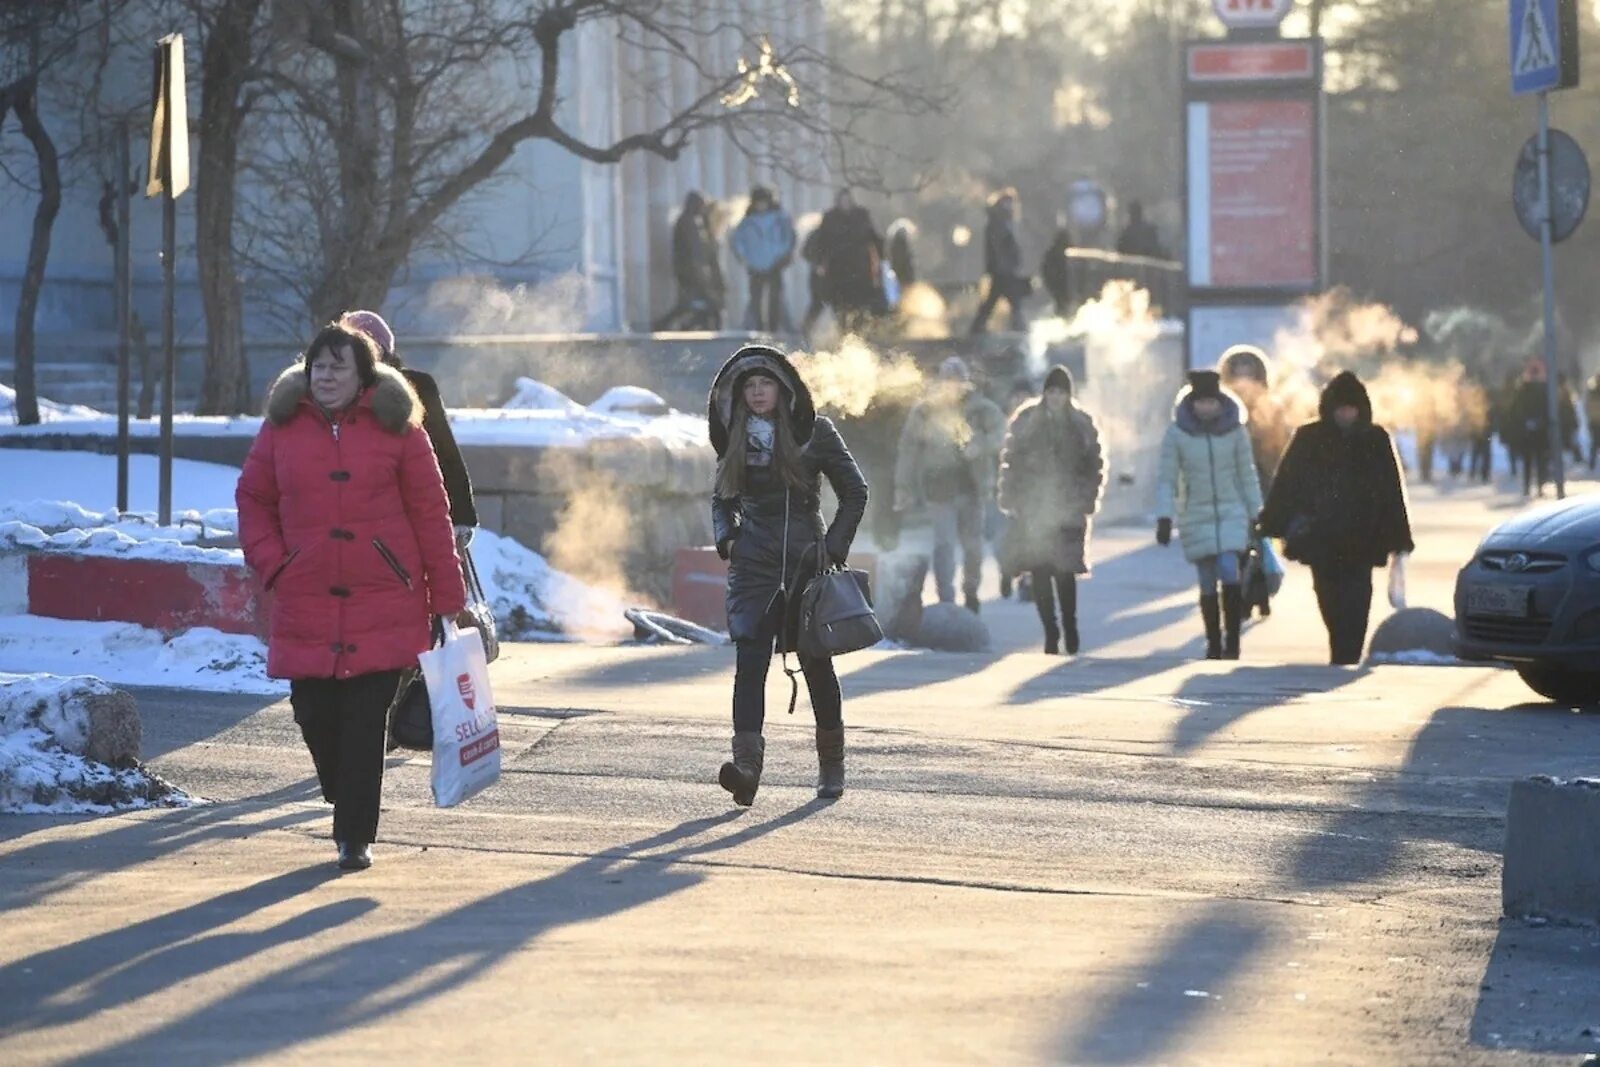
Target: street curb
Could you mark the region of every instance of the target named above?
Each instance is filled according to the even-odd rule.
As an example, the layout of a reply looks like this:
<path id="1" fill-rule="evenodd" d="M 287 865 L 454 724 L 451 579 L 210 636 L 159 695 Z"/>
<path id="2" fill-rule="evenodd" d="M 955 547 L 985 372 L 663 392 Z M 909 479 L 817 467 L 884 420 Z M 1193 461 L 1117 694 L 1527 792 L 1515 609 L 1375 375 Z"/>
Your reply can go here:
<path id="1" fill-rule="evenodd" d="M 1531 917 L 1600 926 L 1600 779 L 1561 780 L 1543 775 L 1513 782 L 1508 810 L 1502 881 L 1502 912 L 1509 918 Z"/>

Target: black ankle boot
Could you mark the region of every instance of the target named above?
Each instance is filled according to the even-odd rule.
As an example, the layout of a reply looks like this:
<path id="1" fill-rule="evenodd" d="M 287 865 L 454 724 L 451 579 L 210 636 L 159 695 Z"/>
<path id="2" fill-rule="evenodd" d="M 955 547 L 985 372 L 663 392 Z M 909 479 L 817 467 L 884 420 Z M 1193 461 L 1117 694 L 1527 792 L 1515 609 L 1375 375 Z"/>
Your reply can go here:
<path id="1" fill-rule="evenodd" d="M 1200 604 L 1203 623 L 1205 628 L 1206 659 L 1222 659 L 1222 641 L 1219 597 L 1215 594 L 1201 595 Z"/>
<path id="2" fill-rule="evenodd" d="M 732 759 L 721 766 L 719 773 L 719 784 L 730 793 L 736 805 L 747 807 L 752 805 L 759 786 L 764 763 L 764 736 L 758 731 L 735 731 L 732 740 Z"/>
<path id="3" fill-rule="evenodd" d="M 1065 650 L 1066 654 L 1074 656 L 1078 654 L 1080 647 L 1080 641 L 1077 623 L 1075 616 L 1064 614 L 1062 622 L 1062 630 Z"/>
<path id="4" fill-rule="evenodd" d="M 1045 624 L 1044 652 L 1048 655 L 1057 655 L 1060 651 L 1060 641 L 1061 635 L 1059 629 L 1052 620 Z"/>
<path id="5" fill-rule="evenodd" d="M 1237 585 L 1224 585 L 1222 592 L 1221 603 L 1224 633 L 1223 639 L 1222 658 L 1228 660 L 1237 660 L 1240 656 L 1240 639 L 1243 606 L 1241 588 Z"/>
<path id="6" fill-rule="evenodd" d="M 372 858 L 369 844 L 340 841 L 336 842 L 338 849 L 338 865 L 341 870 L 366 870 L 372 866 Z"/>

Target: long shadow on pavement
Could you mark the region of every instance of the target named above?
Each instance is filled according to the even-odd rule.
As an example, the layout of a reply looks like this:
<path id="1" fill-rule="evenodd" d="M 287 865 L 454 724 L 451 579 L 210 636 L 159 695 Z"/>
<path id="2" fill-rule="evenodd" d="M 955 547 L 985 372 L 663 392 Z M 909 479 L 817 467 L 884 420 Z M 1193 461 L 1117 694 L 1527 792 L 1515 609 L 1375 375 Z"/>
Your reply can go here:
<path id="1" fill-rule="evenodd" d="M 699 819 L 585 859 L 553 875 L 497 892 L 416 926 L 337 947 L 281 969 L 146 1034 L 77 1061 L 88 1065 L 178 1061 L 187 1065 L 230 1063 L 278 1054 L 324 1036 L 368 1024 L 475 981 L 540 936 L 559 927 L 601 919 L 652 903 L 701 883 L 705 874 L 676 865 L 734 847 L 798 822 L 827 806 L 827 801 L 813 801 L 780 817 L 701 843 L 679 843 L 743 817 L 740 811 Z M 263 1011 L 263 1005 L 297 1005 L 293 1009 Z M 228 1034 L 225 1045 L 211 1039 L 215 1034 Z"/>
<path id="2" fill-rule="evenodd" d="M 1572 718 L 1564 709 L 1547 710 L 1542 738 L 1526 738 L 1518 712 L 1449 705 L 1433 712 L 1396 772 L 1377 775 L 1353 790 L 1348 804 L 1307 835 L 1285 865 L 1282 878 L 1285 891 L 1313 893 L 1342 890 L 1373 898 L 1407 889 L 1403 878 L 1422 878 L 1432 883 L 1489 878 L 1497 874 L 1509 779 L 1543 766 L 1553 773 L 1572 774 L 1594 750 L 1592 721 L 1573 735 L 1573 744 L 1550 736 L 1551 718 L 1566 717 L 1553 725 L 1567 728 Z M 1177 1051 L 1200 1006 L 1186 1004 L 1174 1012 L 1171 975 L 1179 976 L 1185 988 L 1215 993 L 1246 968 L 1269 939 L 1270 925 L 1220 901 L 1210 914 L 1184 925 L 1139 971 L 1151 985 L 1110 996 L 1061 1038 L 1064 1060 L 1092 1064 L 1146 1062 Z M 1554 1019 L 1548 1029 L 1515 1042 L 1528 1000 L 1556 979 L 1547 964 L 1563 951 L 1571 995 L 1561 1002 L 1587 1009 L 1594 1003 L 1594 968 L 1600 940 L 1588 934 L 1539 942 L 1540 959 L 1524 955 L 1528 931 L 1502 927 L 1473 1020 L 1471 1041 L 1484 1047 L 1573 1052 L 1571 1036 L 1592 1021 L 1569 1012 Z M 1450 696 L 1460 700 L 1484 683 L 1477 679 Z M 1549 769 L 1549 754 L 1557 743 L 1566 756 Z M 1158 981 L 1169 994 L 1158 1003 L 1152 998 Z"/>
<path id="3" fill-rule="evenodd" d="M 314 777 L 265 794 L 240 800 L 126 817 L 119 826 L 87 839 L 47 840 L 29 844 L 7 853 L 0 878 L 0 912 L 42 901 L 73 886 L 131 864 L 168 856 L 175 851 L 214 840 L 247 837 L 265 830 L 292 827 L 327 817 L 324 811 L 312 808 L 283 811 L 260 821 L 239 822 L 241 808 L 271 808 L 298 801 L 321 801 L 320 790 Z M 45 827 L 108 817 L 87 816 L 47 819 Z"/>
<path id="4" fill-rule="evenodd" d="M 1200 748 L 1214 735 L 1255 713 L 1305 694 L 1327 694 L 1349 685 L 1368 674 L 1368 668 L 1349 670 L 1334 667 L 1318 668 L 1284 664 L 1264 666 L 1238 666 L 1224 674 L 1197 674 L 1185 679 L 1174 698 L 1186 708 L 1184 717 L 1176 724 L 1171 748 L 1175 755 L 1186 755 Z M 1305 685 L 1307 675 L 1314 675 L 1321 684 Z M 1307 714 L 1315 714 L 1317 709 L 1306 707 Z"/>
<path id="5" fill-rule="evenodd" d="M 223 969 L 258 953 L 295 941 L 310 939 L 378 907 L 372 899 L 349 899 L 330 903 L 296 915 L 268 929 L 253 932 L 209 933 L 307 892 L 338 875 L 330 864 L 295 870 L 187 907 L 0 966 L 0 1037 L 74 1023 L 124 1003 L 128 1003 L 198 975 Z"/>

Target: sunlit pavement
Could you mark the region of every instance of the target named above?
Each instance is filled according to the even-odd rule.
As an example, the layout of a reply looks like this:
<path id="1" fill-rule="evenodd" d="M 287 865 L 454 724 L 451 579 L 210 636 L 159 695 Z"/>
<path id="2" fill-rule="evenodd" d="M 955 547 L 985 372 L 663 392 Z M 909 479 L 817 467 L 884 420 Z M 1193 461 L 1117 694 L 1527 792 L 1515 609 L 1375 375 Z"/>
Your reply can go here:
<path id="1" fill-rule="evenodd" d="M 93 820 L 10 818 L 0 821 L 0 1062 L 210 1063 L 334 1058 L 348 1062 L 1190 1063 L 1567 1064 L 1600 1047 L 1600 931 L 1499 922 L 1499 853 L 1508 780 L 1531 773 L 1600 773 L 1600 717 L 1539 704 L 1513 674 L 1483 667 L 1330 669 L 1306 574 L 1295 569 L 1271 619 L 1248 630 L 1240 663 L 1197 662 L 1199 624 L 1187 566 L 1143 529 L 1098 530 L 1096 575 L 1082 587 L 1083 656 L 1075 661 L 1041 655 L 1032 607 L 986 597 L 995 654 L 863 653 L 840 660 L 850 732 L 849 791 L 837 804 L 815 802 L 807 703 L 786 717 L 787 682 L 773 670 L 767 774 L 754 809 L 735 811 L 713 781 L 726 747 L 732 656 L 727 650 L 515 645 L 495 667 L 506 773 L 496 788 L 455 812 L 430 807 L 426 757 L 393 761 L 375 869 L 341 877 L 332 870 L 329 826 L 286 706 L 247 698 L 144 692 L 148 756 L 164 775 L 215 802 L 195 809 Z M 1483 532 L 1518 502 L 1479 489 L 1413 493 L 1419 548 L 1408 575 L 1410 603 L 1448 611 L 1453 574 Z"/>

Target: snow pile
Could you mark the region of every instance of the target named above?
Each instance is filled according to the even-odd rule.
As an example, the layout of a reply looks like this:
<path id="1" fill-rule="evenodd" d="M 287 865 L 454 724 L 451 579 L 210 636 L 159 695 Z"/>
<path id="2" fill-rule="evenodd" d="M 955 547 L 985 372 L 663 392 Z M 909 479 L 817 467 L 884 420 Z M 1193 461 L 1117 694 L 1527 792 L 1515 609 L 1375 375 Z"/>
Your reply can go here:
<path id="1" fill-rule="evenodd" d="M 1376 652 L 1369 656 L 1369 663 L 1376 665 L 1450 666 L 1460 666 L 1469 665 L 1451 655 L 1442 654 L 1426 649 L 1412 649 L 1393 652 Z M 1480 666 L 1484 664 L 1474 664 Z"/>
<path id="2" fill-rule="evenodd" d="M 606 415 L 640 418 L 650 418 L 672 415 L 673 410 L 662 397 L 650 390 L 634 386 L 617 386 L 608 390 L 589 406 L 589 410 Z"/>
<path id="3" fill-rule="evenodd" d="M 54 422 L 71 419 L 94 419 L 107 417 L 102 412 L 86 406 L 62 404 L 39 397 L 38 406 L 41 423 Z M 0 421 L 15 424 L 17 417 L 16 393 L 15 389 L 0 382 Z"/>
<path id="4" fill-rule="evenodd" d="M 583 407 L 560 390 L 537 380 L 525 377 L 520 377 L 515 380 L 513 396 L 501 407 L 506 410 L 528 410 L 553 411 L 575 416 L 583 411 Z"/>
<path id="5" fill-rule="evenodd" d="M 628 606 L 615 592 L 588 585 L 552 567 L 545 558 L 513 540 L 481 529 L 472 540 L 470 550 L 502 637 L 509 640 L 550 639 L 567 635 L 590 639 L 624 638 L 633 630 L 622 614 Z"/>
<path id="6" fill-rule="evenodd" d="M 118 811 L 157 807 L 182 807 L 196 803 L 193 798 L 142 767 L 118 769 L 74 755 L 53 744 L 49 736 L 40 730 L 28 729 L 0 735 L 0 813 L 31 814 L 107 814 Z"/>
<path id="7" fill-rule="evenodd" d="M 91 674 L 119 685 L 181 688 L 278 696 L 287 692 L 287 683 L 266 677 L 266 646 L 254 636 L 226 634 L 210 628 L 194 628 L 167 641 L 160 632 L 130 623 L 62 620 L 29 615 L 0 616 L 0 671 L 45 672 L 62 675 Z"/>
<path id="8" fill-rule="evenodd" d="M 236 536 L 237 518 L 234 509 L 192 510 L 176 515 L 176 525 L 161 527 L 152 513 L 91 512 L 72 502 L 16 500 L 0 503 L 0 548 L 14 547 L 73 552 L 77 554 L 188 563 L 242 564 L 242 555 L 237 549 L 211 547 L 206 543 L 231 543 Z"/>
<path id="9" fill-rule="evenodd" d="M 102 813 L 133 808 L 188 805 L 192 799 L 142 767 L 114 768 L 79 756 L 89 742 L 89 719 L 81 700 L 86 693 L 109 694 L 112 689 L 97 678 L 0 673 L 0 813 Z"/>

